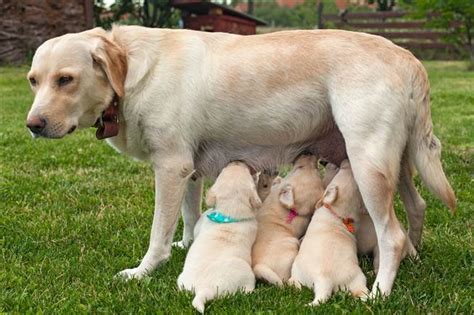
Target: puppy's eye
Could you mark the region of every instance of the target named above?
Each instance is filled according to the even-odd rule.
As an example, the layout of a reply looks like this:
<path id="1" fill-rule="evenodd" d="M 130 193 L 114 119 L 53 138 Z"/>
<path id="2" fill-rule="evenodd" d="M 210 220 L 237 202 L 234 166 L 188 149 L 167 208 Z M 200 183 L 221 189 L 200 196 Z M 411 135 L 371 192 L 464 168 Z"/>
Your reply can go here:
<path id="1" fill-rule="evenodd" d="M 61 76 L 58 81 L 58 85 L 60 86 L 64 86 L 68 84 L 73 81 L 73 77 L 69 76 Z"/>
<path id="2" fill-rule="evenodd" d="M 30 76 L 29 81 L 32 86 L 36 86 L 37 84 L 37 80 L 36 82 L 35 78 L 31 77 Z"/>

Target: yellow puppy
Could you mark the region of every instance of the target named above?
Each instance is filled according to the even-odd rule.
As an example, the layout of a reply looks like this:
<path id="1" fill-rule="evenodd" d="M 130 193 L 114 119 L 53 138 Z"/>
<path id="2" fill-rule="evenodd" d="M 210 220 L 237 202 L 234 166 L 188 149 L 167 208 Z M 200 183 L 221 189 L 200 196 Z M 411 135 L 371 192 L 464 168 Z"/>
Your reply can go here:
<path id="1" fill-rule="evenodd" d="M 299 252 L 295 259 L 292 267 L 290 283 L 300 288 L 301 284 L 314 289 L 315 297 L 311 305 L 317 305 L 324 302 L 331 296 L 332 292 L 336 292 L 341 289 L 350 291 L 353 296 L 360 297 L 367 295 L 366 279 L 358 264 L 355 232 L 355 228 L 358 222 L 362 200 L 352 173 L 349 162 L 346 160 L 341 164 L 341 168 L 329 185 L 324 193 L 322 204 L 315 212 L 309 226 Z"/>
<path id="2" fill-rule="evenodd" d="M 203 213 L 196 225 L 194 232 L 195 241 L 191 246 L 185 261 L 183 272 L 178 276 L 178 288 L 196 292 L 192 304 L 199 312 L 203 313 L 206 302 L 218 296 L 233 293 L 239 290 L 249 292 L 253 290 L 255 285 L 255 277 L 251 268 L 251 249 L 256 237 L 257 227 L 255 216 L 255 209 L 260 207 L 261 202 L 257 194 L 255 183 L 247 166 L 241 162 L 233 162 L 224 168 L 207 194 L 206 201 L 207 205 L 212 208 Z"/>
<path id="3" fill-rule="evenodd" d="M 254 272 L 257 278 L 264 280 L 276 285 L 281 285 L 290 278 L 291 266 L 299 248 L 299 238 L 304 234 L 314 209 L 316 203 L 320 198 L 323 192 L 322 183 L 316 165 L 316 157 L 304 155 L 297 159 L 291 172 L 283 179 L 277 178 L 272 186 L 271 191 L 257 215 L 258 225 L 257 238 L 252 251 L 252 263 Z"/>
<path id="4" fill-rule="evenodd" d="M 359 223 L 356 232 L 357 251 L 359 255 L 373 255 L 373 265 L 375 273 L 378 273 L 379 261 L 379 251 L 377 243 L 377 238 L 375 228 L 372 220 L 363 203 L 360 210 Z M 339 170 L 335 164 L 328 163 L 325 168 L 325 175 L 323 179 L 323 186 L 326 188 Z M 406 238 L 405 245 L 402 254 L 402 259 L 408 254 L 413 258 L 417 258 L 417 253 L 412 243 L 410 238 Z M 408 215 L 409 222 L 413 221 L 410 215 Z M 405 229 L 401 227 L 402 231 L 406 234 Z"/>

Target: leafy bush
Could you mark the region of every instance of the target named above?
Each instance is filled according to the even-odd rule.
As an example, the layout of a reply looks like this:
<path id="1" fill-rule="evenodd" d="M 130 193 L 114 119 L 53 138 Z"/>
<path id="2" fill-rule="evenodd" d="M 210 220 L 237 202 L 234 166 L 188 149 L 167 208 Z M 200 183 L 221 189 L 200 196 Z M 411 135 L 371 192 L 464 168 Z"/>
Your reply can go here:
<path id="1" fill-rule="evenodd" d="M 469 52 L 472 67 L 474 67 L 474 2 L 471 0 L 417 0 L 415 1 L 408 1 L 416 11 L 416 17 L 424 17 L 428 19 L 428 26 L 445 29 L 450 31 L 448 36 L 446 38 L 447 41 L 457 44 L 460 48 Z"/>
<path id="2" fill-rule="evenodd" d="M 169 0 L 116 0 L 110 7 L 108 14 L 103 14 L 108 12 L 104 3 L 104 0 L 96 0 L 94 8 L 95 19 L 96 25 L 107 29 L 110 28 L 113 23 L 120 24 L 132 24 L 141 25 L 149 27 L 173 27 L 177 25 L 180 17 L 179 12 L 171 7 Z"/>

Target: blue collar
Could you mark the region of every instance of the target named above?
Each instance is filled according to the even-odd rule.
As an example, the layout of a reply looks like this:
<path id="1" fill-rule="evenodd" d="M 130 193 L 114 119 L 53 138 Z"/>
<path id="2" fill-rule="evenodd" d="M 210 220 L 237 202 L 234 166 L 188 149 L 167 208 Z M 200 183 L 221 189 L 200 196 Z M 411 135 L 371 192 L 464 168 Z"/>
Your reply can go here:
<path id="1" fill-rule="evenodd" d="M 224 214 L 212 208 L 210 212 L 206 215 L 208 219 L 216 223 L 223 224 L 230 223 L 234 223 L 252 220 L 254 218 L 244 218 L 240 219 L 231 217 Z"/>

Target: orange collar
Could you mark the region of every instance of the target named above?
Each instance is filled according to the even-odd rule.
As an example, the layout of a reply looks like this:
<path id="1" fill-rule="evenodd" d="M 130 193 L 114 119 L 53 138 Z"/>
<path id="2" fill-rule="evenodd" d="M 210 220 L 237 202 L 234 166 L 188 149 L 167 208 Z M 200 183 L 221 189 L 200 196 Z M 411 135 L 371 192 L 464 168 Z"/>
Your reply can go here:
<path id="1" fill-rule="evenodd" d="M 340 219 L 345 226 L 348 231 L 353 234 L 355 233 L 354 219 L 352 218 L 343 218 L 338 215 L 332 208 L 331 205 L 324 203 L 323 206 L 324 207 L 330 211 L 333 215 Z"/>

